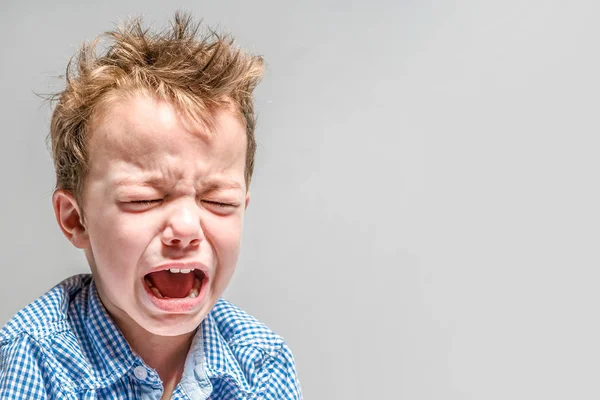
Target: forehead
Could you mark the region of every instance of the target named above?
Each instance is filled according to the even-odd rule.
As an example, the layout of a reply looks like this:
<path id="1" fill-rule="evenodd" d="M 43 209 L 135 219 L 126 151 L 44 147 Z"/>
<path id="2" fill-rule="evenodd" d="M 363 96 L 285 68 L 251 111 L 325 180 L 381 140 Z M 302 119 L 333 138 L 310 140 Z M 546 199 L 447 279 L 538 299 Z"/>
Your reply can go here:
<path id="1" fill-rule="evenodd" d="M 221 109 L 211 115 L 213 123 L 211 130 L 185 117 L 177 108 L 167 101 L 158 100 L 148 96 L 139 95 L 134 97 L 119 99 L 111 102 L 97 119 L 90 132 L 89 142 L 90 156 L 90 173 L 101 173 L 102 170 L 119 168 L 126 171 L 147 170 L 166 170 L 170 173 L 192 171 L 201 171 L 206 174 L 237 173 L 245 168 L 246 136 L 245 128 L 238 114 L 232 109 Z"/>
<path id="2" fill-rule="evenodd" d="M 239 144 L 246 144 L 245 129 L 239 114 L 233 106 L 215 111 L 210 116 L 214 123 L 212 130 L 189 119 L 170 102 L 156 99 L 148 95 L 139 94 L 125 97 L 116 97 L 108 101 L 99 114 L 93 121 L 90 133 L 90 149 L 104 147 L 113 150 L 125 150 L 132 155 L 147 155 L 149 151 L 170 152 L 175 147 L 177 151 L 181 150 L 178 145 L 182 140 L 202 143 L 206 146 L 219 147 L 239 147 Z"/>

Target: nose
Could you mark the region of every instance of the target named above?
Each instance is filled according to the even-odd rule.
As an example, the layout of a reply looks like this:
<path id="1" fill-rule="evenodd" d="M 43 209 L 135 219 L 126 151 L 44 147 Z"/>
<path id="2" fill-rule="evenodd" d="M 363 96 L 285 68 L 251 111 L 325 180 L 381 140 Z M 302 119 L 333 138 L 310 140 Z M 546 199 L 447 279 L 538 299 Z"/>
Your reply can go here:
<path id="1" fill-rule="evenodd" d="M 161 240 L 166 246 L 185 248 L 192 246 L 198 246 L 204 238 L 204 236 L 201 224 L 198 206 L 194 201 L 182 201 L 172 204 L 172 209 L 169 215 L 166 225 L 163 230 Z"/>

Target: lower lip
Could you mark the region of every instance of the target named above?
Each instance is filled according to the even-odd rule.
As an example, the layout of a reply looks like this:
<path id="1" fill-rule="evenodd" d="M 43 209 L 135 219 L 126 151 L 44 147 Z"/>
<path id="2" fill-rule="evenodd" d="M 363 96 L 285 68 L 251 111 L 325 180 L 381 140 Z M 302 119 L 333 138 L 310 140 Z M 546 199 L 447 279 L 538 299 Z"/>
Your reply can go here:
<path id="1" fill-rule="evenodd" d="M 202 280 L 198 296 L 194 298 L 178 298 L 160 299 L 153 294 L 144 279 L 142 279 L 144 288 L 146 293 L 149 297 L 154 306 L 163 311 L 171 313 L 183 313 L 193 311 L 204 299 L 207 289 L 208 280 L 205 276 Z"/>

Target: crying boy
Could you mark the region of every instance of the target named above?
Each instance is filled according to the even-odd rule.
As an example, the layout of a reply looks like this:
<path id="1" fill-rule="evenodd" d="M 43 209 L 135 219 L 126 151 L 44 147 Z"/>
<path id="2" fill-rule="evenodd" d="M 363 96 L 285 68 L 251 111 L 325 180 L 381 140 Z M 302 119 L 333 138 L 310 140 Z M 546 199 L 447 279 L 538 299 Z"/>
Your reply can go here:
<path id="1" fill-rule="evenodd" d="M 198 27 L 189 16 L 177 14 L 170 29 L 152 34 L 137 19 L 124 27 L 105 34 L 107 50 L 97 55 L 94 44 L 83 46 L 67 69 L 66 89 L 58 94 L 52 117 L 50 136 L 57 181 L 52 200 L 57 222 L 66 239 L 84 252 L 92 273 L 69 278 L 19 312 L 0 332 L 0 399 L 301 399 L 293 357 L 285 342 L 265 326 L 221 297 L 231 278 L 237 262 L 256 149 L 253 91 L 263 74 L 263 59 L 235 48 L 231 39 L 213 32 L 200 36 Z"/>

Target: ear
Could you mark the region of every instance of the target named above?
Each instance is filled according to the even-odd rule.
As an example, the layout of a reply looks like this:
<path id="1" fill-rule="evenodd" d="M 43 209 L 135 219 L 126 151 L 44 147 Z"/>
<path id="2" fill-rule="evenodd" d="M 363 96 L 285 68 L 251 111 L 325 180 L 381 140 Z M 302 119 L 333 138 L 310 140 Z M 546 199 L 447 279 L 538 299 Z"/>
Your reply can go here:
<path id="1" fill-rule="evenodd" d="M 250 199 L 250 192 L 247 192 L 245 200 L 245 209 L 247 209 Z"/>
<path id="2" fill-rule="evenodd" d="M 61 230 L 67 239 L 77 248 L 83 249 L 89 247 L 89 238 L 87 230 L 84 224 L 84 219 L 76 200 L 71 192 L 63 189 L 58 189 L 53 193 L 52 201 L 56 219 Z"/>

